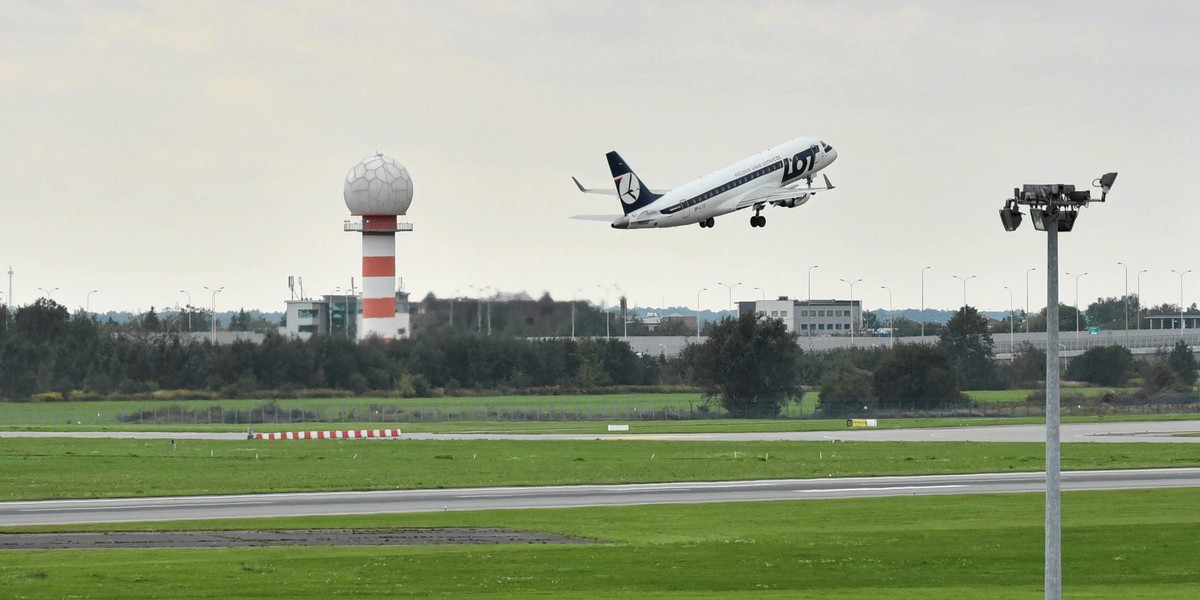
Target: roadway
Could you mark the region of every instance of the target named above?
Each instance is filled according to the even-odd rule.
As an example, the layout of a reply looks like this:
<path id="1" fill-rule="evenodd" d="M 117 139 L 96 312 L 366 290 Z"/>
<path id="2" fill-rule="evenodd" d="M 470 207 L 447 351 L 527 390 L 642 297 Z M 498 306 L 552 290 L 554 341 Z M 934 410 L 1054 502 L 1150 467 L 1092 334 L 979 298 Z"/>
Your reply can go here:
<path id="1" fill-rule="evenodd" d="M 512 509 L 529 509 L 788 500 L 1044 492 L 1044 474 L 1035 472 L 897 477 L 877 477 L 603 485 L 549 486 L 355 492 L 336 492 L 5 502 L 0 503 L 0 526 L 63 525 L 69 524 L 373 514 Z M 1074 471 L 1062 473 L 1062 489 L 1068 491 L 1200 487 L 1200 468 L 1107 471 Z"/>
<path id="2" fill-rule="evenodd" d="M 1045 428 L 1044 424 L 896 429 L 849 429 L 822 431 L 675 433 L 638 434 L 638 421 L 632 421 L 629 433 L 522 434 L 474 432 L 454 433 L 405 433 L 393 440 L 646 440 L 705 441 L 951 441 L 970 442 L 1045 442 Z M 1200 420 L 1160 421 L 1070 423 L 1061 425 L 1061 439 L 1063 443 L 1123 443 L 1138 442 L 1161 443 L 1200 443 Z M 39 438 L 80 438 L 246 440 L 246 433 L 121 431 L 83 432 L 0 431 L 0 438 L 30 437 Z M 321 441 L 292 442 L 286 441 L 266 441 L 265 443 L 330 443 Z M 296 430 L 307 429 L 298 425 Z"/>

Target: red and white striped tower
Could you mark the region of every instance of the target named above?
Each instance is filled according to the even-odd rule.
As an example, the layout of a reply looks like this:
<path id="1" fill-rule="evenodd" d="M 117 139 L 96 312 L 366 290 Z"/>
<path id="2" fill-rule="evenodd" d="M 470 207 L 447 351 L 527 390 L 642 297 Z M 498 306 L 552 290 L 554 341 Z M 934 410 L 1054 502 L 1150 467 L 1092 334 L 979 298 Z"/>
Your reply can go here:
<path id="1" fill-rule="evenodd" d="M 360 339 L 373 336 L 388 340 L 398 337 L 401 329 L 408 330 L 397 310 L 396 293 L 395 232 L 412 231 L 411 223 L 398 223 L 397 215 L 405 215 L 412 201 L 413 191 L 412 181 L 406 168 L 391 158 L 378 153 L 363 160 L 348 172 L 344 186 L 344 199 L 352 215 L 362 217 L 362 222 L 346 221 L 344 230 L 362 233 L 362 320 L 358 335 Z"/>

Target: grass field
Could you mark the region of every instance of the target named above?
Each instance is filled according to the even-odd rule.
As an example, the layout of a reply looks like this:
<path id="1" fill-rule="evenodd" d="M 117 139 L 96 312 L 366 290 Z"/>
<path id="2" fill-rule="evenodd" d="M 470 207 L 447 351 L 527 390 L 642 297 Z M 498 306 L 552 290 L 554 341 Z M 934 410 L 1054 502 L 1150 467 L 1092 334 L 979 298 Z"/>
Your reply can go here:
<path id="1" fill-rule="evenodd" d="M 1044 446 L 1034 443 L 890 442 L 827 443 L 823 442 L 551 441 L 179 441 L 174 450 L 168 440 L 74 439 L 7 439 L 0 441 L 0 500 L 420 488 L 827 477 L 1025 471 L 1043 469 Z M 1200 446 L 1193 444 L 1065 444 L 1062 451 L 1065 470 L 1200 466 Z"/>
<path id="2" fill-rule="evenodd" d="M 606 423 L 634 421 L 641 432 L 775 431 L 841 430 L 846 420 L 814 418 L 818 395 L 809 391 L 800 402 L 786 405 L 781 419 L 723 419 L 721 410 L 694 393 L 569 396 L 503 396 L 428 399 L 362 398 L 282 400 L 270 405 L 261 400 L 117 401 L 40 403 L 0 402 L 0 430 L 123 430 L 196 431 L 281 431 L 332 427 L 347 428 L 398 426 L 413 432 L 458 432 L 469 431 L 561 433 L 604 432 Z M 953 417 L 883 419 L 879 425 L 885 428 L 1034 423 L 1041 422 L 1040 408 L 1022 402 L 1032 390 L 968 391 L 975 405 L 959 409 Z M 1191 419 L 1200 417 L 1195 413 L 1168 414 L 1175 406 L 1125 407 L 1133 412 L 1119 415 L 1106 410 L 1105 418 L 1110 420 Z M 1063 422 L 1096 420 L 1094 406 L 1081 406 L 1078 416 L 1068 407 L 1064 407 Z M 1112 388 L 1077 388 L 1064 393 L 1079 392 L 1089 398 L 1098 398 Z M 271 411 L 272 422 L 250 423 L 247 417 L 252 410 L 260 415 L 263 410 Z M 700 411 L 703 406 L 710 407 L 707 415 Z M 306 411 L 298 417 L 291 411 Z"/>
<path id="3" fill-rule="evenodd" d="M 493 526 L 560 533 L 596 539 L 594 545 L 280 548 L 38 551 L 5 552 L 0 563 L 0 590 L 10 598 L 327 598 L 331 597 L 626 598 L 679 599 L 704 598 L 963 599 L 1026 599 L 1042 597 L 1042 498 L 1036 494 L 902 498 L 373 516 L 182 524 L 186 528 Z M 1200 488 L 1179 490 L 1069 493 L 1064 496 L 1063 563 L 1064 597 L 1080 599 L 1194 599 L 1200 580 Z M 121 529 L 163 528 L 158 524 Z"/>

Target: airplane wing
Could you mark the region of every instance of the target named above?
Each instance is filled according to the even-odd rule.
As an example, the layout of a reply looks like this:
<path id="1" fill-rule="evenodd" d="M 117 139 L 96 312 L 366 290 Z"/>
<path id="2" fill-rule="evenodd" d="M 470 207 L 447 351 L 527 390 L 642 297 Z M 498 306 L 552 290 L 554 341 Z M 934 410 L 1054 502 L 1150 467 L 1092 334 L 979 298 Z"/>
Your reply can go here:
<path id="1" fill-rule="evenodd" d="M 834 189 L 826 174 L 824 177 L 825 187 L 788 187 L 764 186 L 753 190 L 737 200 L 734 208 L 738 210 L 759 204 L 766 204 L 796 199 L 819 192 Z"/>
<path id="2" fill-rule="evenodd" d="M 616 196 L 617 194 L 617 189 L 588 188 L 581 184 L 577 178 L 573 177 L 571 178 L 581 192 L 586 193 Z M 668 193 L 671 189 L 650 189 L 651 193 L 662 195 Z"/>

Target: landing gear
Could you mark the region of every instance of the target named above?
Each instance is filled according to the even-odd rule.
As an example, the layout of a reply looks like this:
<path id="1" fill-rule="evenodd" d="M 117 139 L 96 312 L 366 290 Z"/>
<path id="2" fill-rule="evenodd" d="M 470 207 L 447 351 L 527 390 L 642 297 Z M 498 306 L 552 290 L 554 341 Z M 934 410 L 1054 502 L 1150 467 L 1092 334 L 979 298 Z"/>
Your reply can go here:
<path id="1" fill-rule="evenodd" d="M 715 223 L 715 219 L 711 217 L 707 219 L 699 222 L 700 228 L 712 228 Z"/>
<path id="2" fill-rule="evenodd" d="M 757 211 L 755 215 L 751 217 L 750 222 L 751 226 L 760 228 L 765 227 L 766 221 L 765 217 L 760 215 Z"/>

